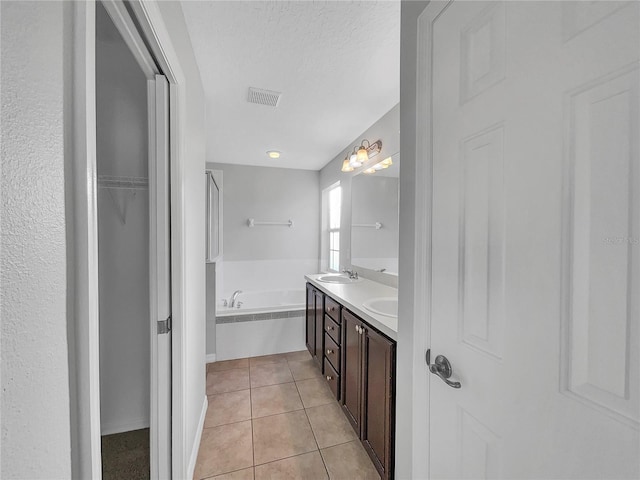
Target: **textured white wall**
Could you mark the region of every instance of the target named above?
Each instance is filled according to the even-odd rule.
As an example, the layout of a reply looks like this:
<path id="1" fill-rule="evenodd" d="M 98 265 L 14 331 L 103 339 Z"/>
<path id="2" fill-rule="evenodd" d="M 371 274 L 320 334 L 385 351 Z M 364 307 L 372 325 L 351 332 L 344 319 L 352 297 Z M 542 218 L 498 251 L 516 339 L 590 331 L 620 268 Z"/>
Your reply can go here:
<path id="1" fill-rule="evenodd" d="M 2 458 L 0 477 L 4 479 L 34 479 L 71 478 L 70 448 L 68 358 L 67 353 L 66 262 L 63 115 L 63 65 L 67 51 L 64 42 L 65 24 L 70 12 L 63 2 L 4 2 L 0 3 L 1 17 L 1 34 L 2 210 L 1 300 Z"/>
<path id="2" fill-rule="evenodd" d="M 147 189 L 134 191 L 98 188 L 100 338 L 100 393 L 101 433 L 106 434 L 148 427 L 150 414 L 150 348 L 149 247 L 149 205 Z M 96 87 L 97 113 L 97 157 L 98 175 L 148 177 L 148 140 L 147 81 L 138 64 L 102 6 L 96 5 Z"/>
<path id="3" fill-rule="evenodd" d="M 199 446 L 195 444 L 199 436 L 198 425 L 205 398 L 205 345 L 206 331 L 205 292 L 206 286 L 204 254 L 205 250 L 205 184 L 203 180 L 205 167 L 205 99 L 200 74 L 186 26 L 180 3 L 173 1 L 160 1 L 157 5 L 162 15 L 185 76 L 186 107 L 185 146 L 183 154 L 184 177 L 181 189 L 184 194 L 185 209 L 184 232 L 184 246 L 186 259 L 185 272 L 186 293 L 185 291 L 186 314 L 184 336 L 185 352 L 184 407 L 186 451 L 190 453 Z"/>

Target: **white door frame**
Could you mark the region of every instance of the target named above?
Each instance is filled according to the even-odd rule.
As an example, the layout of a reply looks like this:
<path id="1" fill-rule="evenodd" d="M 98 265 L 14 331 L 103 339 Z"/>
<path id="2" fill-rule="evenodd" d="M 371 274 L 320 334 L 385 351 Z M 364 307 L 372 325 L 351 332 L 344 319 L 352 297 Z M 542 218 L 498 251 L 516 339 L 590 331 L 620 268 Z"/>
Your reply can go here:
<path id="1" fill-rule="evenodd" d="M 74 478 L 101 478 L 100 392 L 99 383 L 99 341 L 97 199 L 95 55 L 95 0 L 72 3 L 72 28 L 66 42 L 71 42 L 72 98 L 69 108 L 72 159 L 70 168 L 73 179 L 73 205 L 69 208 L 73 218 L 72 240 L 74 255 L 68 288 L 71 293 L 69 324 L 71 379 L 72 398 L 77 399 L 72 405 L 72 465 Z M 152 53 L 170 84 L 171 206 L 171 248 L 173 336 L 172 361 L 172 469 L 174 478 L 183 478 L 186 474 L 192 452 L 186 451 L 184 397 L 185 339 L 183 335 L 185 320 L 185 253 L 184 249 L 185 215 L 183 180 L 184 127 L 186 118 L 185 91 L 185 78 L 160 11 L 156 3 L 139 0 L 131 0 L 130 4 L 148 42 Z"/>
<path id="2" fill-rule="evenodd" d="M 399 305 L 396 417 L 396 478 L 428 479 L 429 465 L 429 432 L 427 427 L 429 416 L 429 373 L 425 363 L 425 354 L 428 344 L 430 278 L 427 263 L 430 259 L 431 241 L 431 193 L 427 186 L 431 185 L 431 160 L 425 147 L 428 141 L 419 134 L 428 126 L 417 124 L 418 114 L 428 108 L 422 95 L 425 85 L 418 79 L 423 77 L 417 73 L 419 55 L 424 54 L 425 38 L 418 36 L 418 17 L 428 6 L 429 0 L 402 1 L 401 14 L 401 39 L 400 146 L 403 162 L 400 172 L 400 225 L 399 283 L 398 287 Z"/>

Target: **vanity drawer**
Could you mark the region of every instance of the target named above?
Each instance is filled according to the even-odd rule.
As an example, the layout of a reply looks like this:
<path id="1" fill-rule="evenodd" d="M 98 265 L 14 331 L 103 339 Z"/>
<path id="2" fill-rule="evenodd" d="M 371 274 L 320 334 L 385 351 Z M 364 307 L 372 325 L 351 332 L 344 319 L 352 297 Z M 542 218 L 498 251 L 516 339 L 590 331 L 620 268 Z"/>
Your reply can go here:
<path id="1" fill-rule="evenodd" d="M 324 373 L 325 379 L 328 383 L 336 399 L 339 399 L 339 395 L 340 377 L 334 369 L 330 363 L 325 357 L 324 364 Z"/>
<path id="2" fill-rule="evenodd" d="M 340 348 L 336 342 L 325 332 L 324 345 L 324 352 L 325 358 L 329 361 L 336 371 L 336 372 L 340 372 Z"/>
<path id="3" fill-rule="evenodd" d="M 340 344 L 340 327 L 332 318 L 325 314 L 325 331 L 333 340 L 336 344 Z"/>
<path id="4" fill-rule="evenodd" d="M 335 301 L 331 298 L 325 295 L 325 313 L 331 317 L 335 322 L 340 323 L 340 304 Z"/>

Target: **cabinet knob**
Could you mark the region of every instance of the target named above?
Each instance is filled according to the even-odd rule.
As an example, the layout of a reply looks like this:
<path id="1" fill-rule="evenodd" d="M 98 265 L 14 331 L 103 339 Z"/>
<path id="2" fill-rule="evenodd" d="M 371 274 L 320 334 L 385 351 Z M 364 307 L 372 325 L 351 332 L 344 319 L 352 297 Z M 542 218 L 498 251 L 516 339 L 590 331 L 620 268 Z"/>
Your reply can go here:
<path id="1" fill-rule="evenodd" d="M 332 330 L 335 328 L 331 325 L 329 325 L 328 327 L 327 325 L 327 330 Z"/>
<path id="2" fill-rule="evenodd" d="M 327 381 L 329 381 L 333 379 L 333 377 L 331 375 L 327 375 L 326 377 Z"/>
<path id="3" fill-rule="evenodd" d="M 329 356 L 330 355 L 334 353 L 332 349 L 327 349 L 326 352 Z"/>

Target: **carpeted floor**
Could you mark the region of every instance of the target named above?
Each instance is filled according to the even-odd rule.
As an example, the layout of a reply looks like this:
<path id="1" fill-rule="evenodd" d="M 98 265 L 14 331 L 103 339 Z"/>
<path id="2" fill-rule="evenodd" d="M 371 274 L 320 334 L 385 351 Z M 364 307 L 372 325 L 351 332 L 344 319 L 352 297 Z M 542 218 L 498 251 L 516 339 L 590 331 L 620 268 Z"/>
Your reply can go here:
<path id="1" fill-rule="evenodd" d="M 150 478 L 149 439 L 149 428 L 138 430 L 103 436 L 102 437 L 102 468 L 104 480 L 145 480 Z"/>

